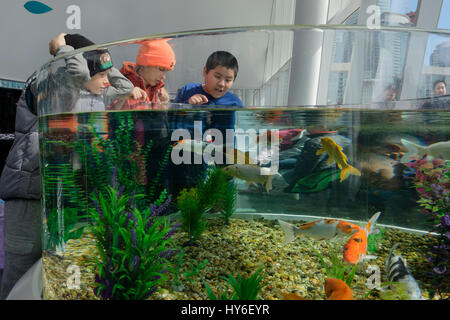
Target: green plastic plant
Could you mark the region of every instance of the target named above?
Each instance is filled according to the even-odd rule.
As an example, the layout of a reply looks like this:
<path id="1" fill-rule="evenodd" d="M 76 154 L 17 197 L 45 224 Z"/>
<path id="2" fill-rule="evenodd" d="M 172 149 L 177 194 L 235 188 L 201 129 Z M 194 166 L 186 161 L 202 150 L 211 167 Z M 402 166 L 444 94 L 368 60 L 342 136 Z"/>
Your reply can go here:
<path id="1" fill-rule="evenodd" d="M 200 201 L 206 212 L 219 212 L 222 216 L 226 224 L 229 224 L 230 217 L 234 214 L 235 210 L 237 194 L 237 186 L 230 180 L 228 175 L 219 167 L 209 167 L 206 174 L 206 178 L 199 180 L 196 186 L 199 194 Z"/>
<path id="2" fill-rule="evenodd" d="M 183 274 L 186 280 L 191 282 L 193 284 L 195 275 L 200 274 L 201 270 L 205 268 L 208 261 L 207 259 L 200 263 L 191 263 L 184 260 L 185 253 L 185 249 L 183 248 L 179 250 L 176 256 L 175 256 L 171 265 L 171 271 L 174 275 L 174 279 L 172 287 L 175 291 L 180 291 L 184 290 L 184 285 L 180 282 L 181 267 L 184 265 L 189 264 L 189 269 L 185 270 Z"/>
<path id="3" fill-rule="evenodd" d="M 172 241 L 169 235 L 172 231 L 167 218 L 153 215 L 150 208 L 141 211 L 133 204 L 134 198 L 143 196 L 139 195 L 132 196 L 122 193 L 123 188 L 119 191 L 110 186 L 105 193 L 99 193 L 91 197 L 95 207 L 90 209 L 92 224 L 90 228 L 97 241 L 98 257 L 94 257 L 96 277 L 95 294 L 105 299 L 146 299 L 158 289 L 158 284 L 164 280 L 169 267 L 168 256 L 172 249 Z"/>
<path id="4" fill-rule="evenodd" d="M 319 252 L 315 251 L 315 252 L 326 271 L 327 277 L 331 278 L 335 278 L 343 281 L 350 287 L 357 269 L 357 265 L 356 264 L 352 267 L 343 262 L 340 258 L 339 260 L 337 253 L 333 250 L 331 252 L 331 257 L 330 261 L 331 263 L 331 267 L 326 263 L 323 257 Z"/>
<path id="5" fill-rule="evenodd" d="M 189 269 L 183 272 L 186 279 L 187 280 L 191 282 L 191 284 L 194 284 L 194 276 L 197 276 L 195 275 L 200 274 L 201 270 L 204 269 L 209 260 L 205 259 L 203 262 L 194 264 L 195 263 L 189 263 Z"/>
<path id="6" fill-rule="evenodd" d="M 82 189 L 78 186 L 74 172 L 69 164 L 47 164 L 41 169 L 43 178 L 43 187 L 44 191 L 42 196 L 44 207 L 44 250 L 62 250 L 66 242 L 71 239 L 76 239 L 80 238 L 83 232 L 84 228 L 81 223 L 87 216 L 86 211 L 87 203 L 86 199 L 83 195 Z"/>
<path id="7" fill-rule="evenodd" d="M 254 273 L 248 277 L 242 277 L 240 273 L 237 279 L 228 273 L 226 277 L 221 277 L 227 281 L 227 287 L 224 292 L 220 293 L 219 296 L 216 296 L 210 287 L 206 283 L 204 284 L 208 295 L 209 299 L 214 300 L 260 300 L 259 293 L 260 291 L 267 283 L 262 282 L 264 276 L 260 275 L 264 268 L 260 268 Z M 232 293 L 228 296 L 229 287 L 230 285 L 232 289 Z"/>
<path id="8" fill-rule="evenodd" d="M 369 234 L 367 240 L 367 251 L 372 254 L 376 253 L 381 245 L 381 242 L 384 238 L 384 233 L 385 235 L 384 229 L 380 228 L 379 227 L 379 232 L 375 234 Z"/>
<path id="9" fill-rule="evenodd" d="M 44 250 L 56 250 L 60 252 L 69 239 L 79 239 L 84 232 L 85 226 L 79 221 L 82 219 L 87 217 L 87 215 L 79 215 L 78 209 L 68 207 L 59 209 L 55 208 L 50 211 L 46 216 L 44 227 Z"/>
<path id="10" fill-rule="evenodd" d="M 205 210 L 205 208 L 200 199 L 199 194 L 196 188 L 192 188 L 188 190 L 183 189 L 177 199 L 177 205 L 181 215 L 181 226 L 183 231 L 188 232 L 189 240 L 185 245 L 191 245 L 195 243 L 203 232 L 205 230 L 206 224 L 203 217 Z"/>

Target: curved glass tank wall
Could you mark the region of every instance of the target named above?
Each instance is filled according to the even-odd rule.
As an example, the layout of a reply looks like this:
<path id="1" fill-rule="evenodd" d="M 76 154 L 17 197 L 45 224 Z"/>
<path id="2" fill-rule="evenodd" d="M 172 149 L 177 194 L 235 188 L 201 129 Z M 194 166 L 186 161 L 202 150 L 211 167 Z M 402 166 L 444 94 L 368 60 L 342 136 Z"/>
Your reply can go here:
<path id="1" fill-rule="evenodd" d="M 157 35 L 99 45 L 64 53 L 43 66 L 38 76 L 44 246 L 43 274 L 46 299 L 312 299 L 436 299 L 448 297 L 449 273 L 448 269 L 450 117 L 448 95 L 433 97 L 432 84 L 437 79 L 450 79 L 449 66 L 431 65 L 416 54 L 418 41 L 433 33 L 448 44 L 449 32 L 388 27 L 378 29 L 350 26 L 302 26 L 298 25 L 221 29 Z M 98 50 L 108 48 L 115 68 L 128 71 L 130 79 L 158 87 L 158 91 L 130 95 L 130 83 L 119 81 L 117 70 L 109 69 L 109 87 L 102 82 L 96 96 L 82 65 L 86 58 L 93 64 L 109 63 Z M 228 51 L 237 58 L 239 65 L 236 80 L 234 69 L 223 62 L 204 70 L 207 57 L 215 51 Z M 231 288 L 232 277 L 243 280 L 252 277 L 253 284 L 260 285 L 252 296 L 245 296 Z M 136 67 L 125 62 L 135 63 L 138 51 L 142 50 L 141 63 L 157 61 L 175 69 L 164 74 L 160 67 Z M 162 57 L 152 53 L 169 43 L 177 59 L 174 66 L 166 48 Z M 225 105 L 234 101 L 230 96 L 217 100 L 227 89 L 242 101 L 242 107 Z M 136 77 L 137 68 L 140 75 L 156 72 L 157 82 Z M 200 93 L 201 104 L 190 104 L 189 96 Z M 189 83 L 203 84 L 195 89 L 182 87 Z M 158 80 L 164 80 L 166 93 L 162 93 Z"/>

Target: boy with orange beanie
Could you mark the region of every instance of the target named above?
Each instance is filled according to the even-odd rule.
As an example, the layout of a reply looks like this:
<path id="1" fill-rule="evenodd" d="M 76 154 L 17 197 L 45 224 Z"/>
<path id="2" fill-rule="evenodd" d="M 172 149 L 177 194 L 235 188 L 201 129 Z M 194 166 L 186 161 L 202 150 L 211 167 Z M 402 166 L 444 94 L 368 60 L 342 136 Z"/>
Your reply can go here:
<path id="1" fill-rule="evenodd" d="M 128 62 L 124 62 L 120 71 L 125 77 L 129 79 L 138 90 L 134 90 L 132 98 L 150 103 L 162 104 L 169 102 L 169 97 L 167 92 L 164 87 L 164 81 L 166 73 L 174 69 L 176 61 L 174 52 L 167 39 L 156 39 L 142 42 L 136 58 L 136 63 Z M 136 181 L 138 184 L 145 185 L 151 181 L 158 169 L 159 162 L 163 156 L 168 144 L 164 135 L 167 131 L 167 122 L 163 114 L 153 114 L 152 117 L 137 119 L 136 124 L 136 139 L 141 147 L 151 140 L 153 144 L 152 148 L 153 160 L 146 166 L 142 157 L 137 156 L 136 159 L 138 170 Z M 136 103 L 136 100 L 128 99 L 123 105 L 118 107 L 123 110 L 138 109 L 147 108 L 142 102 Z"/>
<path id="2" fill-rule="evenodd" d="M 168 44 L 167 39 L 158 39 L 154 40 L 149 40 L 142 43 L 136 58 L 136 63 L 128 62 L 124 62 L 120 72 L 133 83 L 135 87 L 140 87 L 143 91 L 138 94 L 134 95 L 134 98 L 141 99 L 150 102 L 168 103 L 169 97 L 164 87 L 164 80 L 167 72 L 173 70 L 176 63 L 175 55 L 170 44 Z"/>

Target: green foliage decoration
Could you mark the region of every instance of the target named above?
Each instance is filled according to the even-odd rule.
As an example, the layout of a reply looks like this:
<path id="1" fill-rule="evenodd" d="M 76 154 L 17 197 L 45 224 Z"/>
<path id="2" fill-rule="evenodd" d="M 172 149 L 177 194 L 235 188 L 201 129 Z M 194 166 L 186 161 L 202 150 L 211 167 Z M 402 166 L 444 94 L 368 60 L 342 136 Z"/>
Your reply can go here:
<path id="1" fill-rule="evenodd" d="M 228 273 L 226 277 L 222 277 L 227 283 L 227 288 L 223 292 L 216 296 L 210 287 L 206 283 L 204 284 L 207 291 L 208 296 L 210 300 L 260 300 L 259 294 L 260 290 L 268 283 L 262 282 L 265 276 L 260 275 L 264 268 L 260 268 L 248 277 L 243 277 L 240 273 L 237 279 Z M 229 285 L 232 289 L 232 291 L 229 295 Z"/>
<path id="2" fill-rule="evenodd" d="M 322 265 L 326 271 L 327 277 L 332 278 L 338 279 L 343 281 L 350 287 L 355 275 L 357 268 L 357 264 L 353 265 L 352 267 L 347 264 L 340 259 L 337 254 L 333 249 L 331 252 L 330 265 L 326 263 L 324 258 L 319 252 L 314 250 L 320 261 Z"/>
<path id="3" fill-rule="evenodd" d="M 95 294 L 104 299 L 116 300 L 121 299 L 146 299 L 158 289 L 158 285 L 165 279 L 170 263 L 168 259 L 169 254 L 172 250 L 172 246 L 170 221 L 165 217 L 156 217 L 151 214 L 150 208 L 142 211 L 136 208 L 133 200 L 144 195 L 130 195 L 122 193 L 123 189 L 117 190 L 112 187 L 108 187 L 106 192 L 91 196 L 95 207 L 90 209 L 92 224 L 89 229 L 94 235 L 97 241 L 98 257 L 94 257 L 96 277 L 96 283 Z"/>

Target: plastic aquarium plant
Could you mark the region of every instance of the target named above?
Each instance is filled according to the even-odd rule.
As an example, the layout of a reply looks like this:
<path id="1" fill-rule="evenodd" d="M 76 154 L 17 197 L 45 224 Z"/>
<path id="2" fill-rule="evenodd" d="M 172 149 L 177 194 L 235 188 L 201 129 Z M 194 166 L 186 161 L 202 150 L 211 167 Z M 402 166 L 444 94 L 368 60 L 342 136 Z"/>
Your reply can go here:
<path id="1" fill-rule="evenodd" d="M 450 274 L 450 161 L 441 159 L 427 160 L 426 155 L 415 161 L 407 163 L 406 166 L 414 170 L 413 182 L 413 186 L 420 196 L 417 202 L 421 208 L 421 212 L 427 216 L 431 225 L 433 226 L 431 231 L 438 233 L 437 242 L 430 245 L 430 255 L 426 257 L 433 265 L 435 288 L 437 292 L 448 290 Z"/>
<path id="2" fill-rule="evenodd" d="M 78 209 L 67 207 L 62 209 L 54 208 L 47 214 L 44 232 L 45 233 L 44 242 L 44 250 L 56 250 L 57 253 L 62 252 L 67 241 L 71 239 L 79 239 L 83 233 L 86 226 L 80 223 L 80 219 L 87 217 L 87 215 L 79 215 Z"/>
<path id="3" fill-rule="evenodd" d="M 65 244 L 68 240 L 80 238 L 85 228 L 80 221 L 87 217 L 86 210 L 87 200 L 83 197 L 81 188 L 77 183 L 72 168 L 69 164 L 49 164 L 42 167 L 42 174 L 44 182 L 44 189 L 43 198 L 45 218 L 44 241 L 44 250 L 51 250 L 62 251 Z"/>
<path id="4" fill-rule="evenodd" d="M 205 179 L 200 179 L 197 184 L 197 188 L 202 205 L 205 209 L 205 211 L 214 212 L 219 212 L 222 216 L 226 224 L 229 224 L 229 220 L 235 211 L 237 192 L 237 188 L 233 181 L 230 180 L 228 175 L 219 167 L 209 167 Z"/>
<path id="5" fill-rule="evenodd" d="M 216 296 L 210 287 L 205 283 L 205 287 L 207 291 L 208 297 L 212 300 L 260 300 L 259 294 L 260 290 L 268 283 L 262 282 L 264 276 L 260 275 L 264 268 L 260 268 L 254 273 L 248 277 L 242 277 L 240 273 L 237 279 L 228 273 L 226 277 L 221 277 L 227 281 L 227 287 L 224 292 L 220 293 L 219 296 Z M 230 285 L 232 289 L 231 295 L 228 294 Z"/>
<path id="6" fill-rule="evenodd" d="M 203 217 L 205 211 L 205 207 L 201 200 L 199 196 L 198 190 L 195 188 L 190 188 L 189 190 L 183 189 L 177 199 L 177 205 L 181 215 L 181 229 L 188 233 L 189 239 L 185 245 L 194 245 L 195 243 L 203 232 L 205 230 L 206 224 Z"/>
<path id="7" fill-rule="evenodd" d="M 170 221 L 165 217 L 157 215 L 159 209 L 167 204 L 152 207 L 141 211 L 136 207 L 134 200 L 143 195 L 123 194 L 123 186 L 120 190 L 110 187 L 104 192 L 91 197 L 95 207 L 90 210 L 92 224 L 90 228 L 96 239 L 99 258 L 95 257 L 95 263 L 96 281 L 94 293 L 104 299 L 145 299 L 157 291 L 159 285 L 164 279 L 169 267 L 169 257 L 173 254 L 171 236 L 175 231 L 177 226 L 170 226 Z"/>
<path id="8" fill-rule="evenodd" d="M 94 125 L 96 118 L 95 114 L 88 115 L 88 124 L 80 129 L 80 138 L 71 144 L 62 142 L 65 146 L 73 149 L 79 156 L 80 167 L 75 173 L 78 185 L 83 186 L 83 193 L 87 199 L 89 195 L 94 189 L 102 193 L 110 184 L 111 176 L 115 174 L 118 184 L 125 187 L 124 192 L 129 193 L 143 194 L 147 195 L 136 200 L 136 204 L 141 210 L 157 200 L 156 198 L 163 188 L 161 179 L 162 171 L 166 169 L 172 146 L 168 145 L 160 162 L 155 166 L 155 174 L 151 182 L 146 183 L 146 171 L 151 159 L 151 153 L 153 149 L 153 140 L 148 141 L 143 148 L 134 137 L 135 123 L 131 114 L 127 113 L 110 113 L 110 125 L 114 126 L 114 130 L 107 139 L 103 133 L 99 132 Z"/>
<path id="9" fill-rule="evenodd" d="M 340 259 L 338 257 L 337 253 L 333 250 L 331 253 L 331 257 L 330 261 L 331 263 L 331 267 L 326 263 L 323 256 L 319 252 L 315 251 L 315 252 L 326 271 L 327 276 L 330 278 L 335 278 L 343 281 L 350 287 L 357 269 L 357 263 L 351 267 L 344 262 Z"/>
<path id="10" fill-rule="evenodd" d="M 381 242 L 384 238 L 384 229 L 380 228 L 379 227 L 379 232 L 375 234 L 369 234 L 367 240 L 367 252 L 373 254 L 377 252 L 381 244 Z"/>

